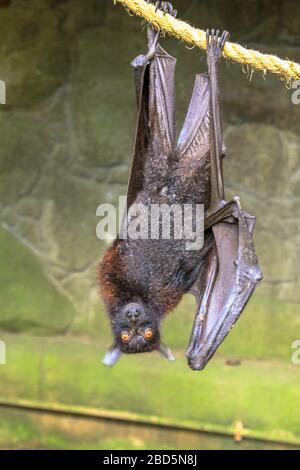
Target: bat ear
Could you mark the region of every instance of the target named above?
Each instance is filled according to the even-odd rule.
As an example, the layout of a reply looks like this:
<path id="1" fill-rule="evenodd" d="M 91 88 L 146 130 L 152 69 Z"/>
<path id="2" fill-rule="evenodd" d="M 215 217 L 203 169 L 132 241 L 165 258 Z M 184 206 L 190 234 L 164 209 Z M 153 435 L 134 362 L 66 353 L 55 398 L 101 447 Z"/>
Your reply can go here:
<path id="1" fill-rule="evenodd" d="M 102 363 L 103 364 L 110 367 L 115 366 L 113 365 L 117 362 L 121 355 L 121 351 L 119 347 L 115 345 L 112 345 L 105 354 L 103 358 Z"/>
<path id="2" fill-rule="evenodd" d="M 171 361 L 175 361 L 175 358 L 172 353 L 170 348 L 169 348 L 164 345 L 160 344 L 158 347 L 158 350 L 160 354 L 168 360 Z"/>

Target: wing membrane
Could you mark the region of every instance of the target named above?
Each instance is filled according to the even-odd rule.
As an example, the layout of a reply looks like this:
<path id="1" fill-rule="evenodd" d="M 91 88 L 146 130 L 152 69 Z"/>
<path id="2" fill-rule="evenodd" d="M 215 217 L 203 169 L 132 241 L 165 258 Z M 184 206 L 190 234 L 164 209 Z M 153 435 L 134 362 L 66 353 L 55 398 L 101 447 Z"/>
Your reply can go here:
<path id="1" fill-rule="evenodd" d="M 133 203 L 138 192 L 143 188 L 145 180 L 145 170 L 147 165 L 154 164 L 158 159 L 163 166 L 163 160 L 167 160 L 173 150 L 175 137 L 174 106 L 174 76 L 176 60 L 157 44 L 153 56 L 149 62 L 146 55 L 140 55 L 131 63 L 134 68 L 136 92 L 138 107 L 138 115 L 132 167 L 130 175 L 127 193 L 127 202 L 129 206 Z M 150 30 L 149 39 L 149 50 L 155 40 L 154 32 Z"/>
<path id="2" fill-rule="evenodd" d="M 192 369 L 199 370 L 203 369 L 239 317 L 262 275 L 258 264 L 252 239 L 252 234 L 254 226 L 254 218 L 242 211 L 237 198 L 230 205 L 233 218 L 229 221 L 221 215 L 220 221 L 215 224 L 212 229 L 214 234 L 215 244 L 208 258 L 205 275 L 199 278 L 193 287 L 193 291 L 198 301 L 196 316 L 187 354 L 189 364 Z"/>

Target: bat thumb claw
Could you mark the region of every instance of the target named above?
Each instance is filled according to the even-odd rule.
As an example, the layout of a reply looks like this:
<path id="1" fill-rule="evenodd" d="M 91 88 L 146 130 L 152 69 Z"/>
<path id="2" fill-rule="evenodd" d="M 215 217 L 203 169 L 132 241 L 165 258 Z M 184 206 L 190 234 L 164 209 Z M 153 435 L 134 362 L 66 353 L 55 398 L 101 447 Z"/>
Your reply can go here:
<path id="1" fill-rule="evenodd" d="M 172 353 L 170 348 L 167 347 L 161 344 L 158 348 L 159 353 L 168 360 L 171 361 L 175 361 L 175 358 Z"/>
<path id="2" fill-rule="evenodd" d="M 102 360 L 102 364 L 107 366 L 110 367 L 114 366 L 115 364 L 119 359 L 121 355 L 121 351 L 119 347 L 113 345 L 113 346 L 109 348 L 109 349 L 105 354 Z"/>

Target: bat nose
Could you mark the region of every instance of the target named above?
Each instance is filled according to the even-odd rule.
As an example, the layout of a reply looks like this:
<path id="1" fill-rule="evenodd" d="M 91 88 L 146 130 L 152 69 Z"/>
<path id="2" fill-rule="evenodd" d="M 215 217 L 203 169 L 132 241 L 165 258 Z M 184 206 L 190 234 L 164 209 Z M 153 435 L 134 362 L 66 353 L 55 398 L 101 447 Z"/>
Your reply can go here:
<path id="1" fill-rule="evenodd" d="M 129 305 L 126 310 L 126 316 L 131 320 L 137 320 L 141 314 L 142 309 L 141 308 L 139 305 L 136 304 L 132 305 L 134 304 L 130 305 Z"/>

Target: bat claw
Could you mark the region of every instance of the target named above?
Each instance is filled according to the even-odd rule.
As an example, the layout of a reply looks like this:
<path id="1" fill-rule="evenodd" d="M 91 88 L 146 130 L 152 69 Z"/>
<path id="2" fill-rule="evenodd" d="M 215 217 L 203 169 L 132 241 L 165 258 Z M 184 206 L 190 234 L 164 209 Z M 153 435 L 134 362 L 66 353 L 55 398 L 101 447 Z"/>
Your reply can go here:
<path id="1" fill-rule="evenodd" d="M 163 8 L 164 14 L 168 13 L 169 14 L 175 18 L 176 18 L 177 14 L 177 10 L 175 10 L 172 4 L 173 3 L 167 2 L 163 2 Z"/>
<path id="2" fill-rule="evenodd" d="M 240 210 L 241 210 L 241 208 L 240 197 L 238 196 L 234 196 L 233 198 L 233 202 L 234 200 L 235 202 Z"/>
<path id="3" fill-rule="evenodd" d="M 223 31 L 220 35 L 220 31 L 218 30 L 210 29 L 212 30 L 207 29 L 206 34 L 207 51 L 208 55 L 218 60 L 221 58 L 225 45 L 226 41 L 228 41 L 230 35 L 227 31 Z"/>
<path id="4" fill-rule="evenodd" d="M 155 7 L 155 12 L 157 12 L 159 10 L 161 10 L 165 16 L 166 13 L 176 18 L 177 14 L 177 10 L 175 10 L 171 2 L 164 1 L 158 0 L 157 1 L 153 0 L 147 0 L 147 3 L 153 4 Z"/>

